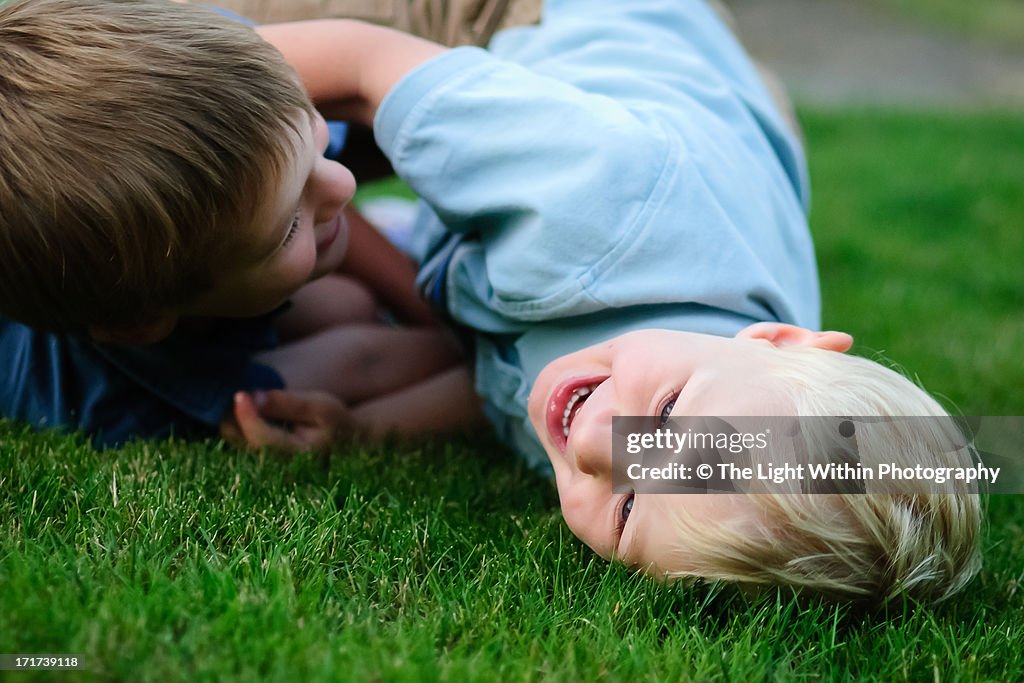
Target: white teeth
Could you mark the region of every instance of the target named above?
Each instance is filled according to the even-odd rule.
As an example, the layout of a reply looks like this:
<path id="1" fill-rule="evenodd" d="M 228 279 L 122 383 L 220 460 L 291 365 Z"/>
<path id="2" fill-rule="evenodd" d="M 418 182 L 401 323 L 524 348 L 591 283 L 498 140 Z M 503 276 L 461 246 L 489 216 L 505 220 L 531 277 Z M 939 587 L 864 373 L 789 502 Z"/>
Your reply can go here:
<path id="1" fill-rule="evenodd" d="M 573 394 L 570 398 L 563 413 L 562 426 L 563 424 L 563 435 L 568 437 L 569 433 L 569 418 L 576 403 L 583 397 L 588 395 L 596 386 L 590 387 L 581 387 L 573 390 Z"/>

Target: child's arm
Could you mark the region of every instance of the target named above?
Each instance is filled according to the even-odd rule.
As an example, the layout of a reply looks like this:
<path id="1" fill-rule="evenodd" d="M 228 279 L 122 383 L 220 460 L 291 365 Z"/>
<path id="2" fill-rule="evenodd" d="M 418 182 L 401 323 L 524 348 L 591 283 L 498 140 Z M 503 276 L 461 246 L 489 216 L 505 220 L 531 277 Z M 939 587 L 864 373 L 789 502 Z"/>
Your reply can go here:
<path id="1" fill-rule="evenodd" d="M 414 263 L 397 249 L 353 208 L 348 205 L 345 215 L 350 229 L 347 251 L 340 272 L 351 276 L 366 286 L 380 303 L 404 323 L 415 326 L 437 326 L 437 320 L 430 308 L 419 296 L 415 286 L 416 268 Z"/>
<path id="2" fill-rule="evenodd" d="M 290 452 L 327 450 L 346 434 L 361 432 L 377 438 L 392 433 L 407 436 L 449 430 L 479 422 L 483 416 L 468 367 L 458 366 L 404 390 L 349 408 L 337 398 L 324 392 L 302 391 L 269 391 L 251 395 L 241 392 L 235 396 L 235 423 L 221 431 L 226 439 L 253 447 L 270 447 Z M 270 424 L 267 420 L 278 420 L 293 423 L 290 430 Z"/>
<path id="3" fill-rule="evenodd" d="M 480 398 L 476 393 L 470 370 L 464 363 L 404 390 L 369 401 L 351 408 L 352 422 L 360 430 L 374 436 L 396 433 L 407 436 L 449 430 L 483 421 L 483 415 Z"/>
<path id="4" fill-rule="evenodd" d="M 318 20 L 261 26 L 257 30 L 261 36 L 277 48 L 298 72 L 312 100 L 319 104 L 330 103 L 330 114 L 371 126 L 377 108 L 394 85 L 406 74 L 420 64 L 446 51 L 443 46 L 390 29 L 354 20 Z"/>
<path id="5" fill-rule="evenodd" d="M 256 360 L 275 369 L 289 389 L 327 391 L 349 404 L 370 400 L 409 387 L 461 362 L 461 353 L 446 331 L 440 328 L 399 328 L 366 323 L 337 326 L 256 355 Z"/>

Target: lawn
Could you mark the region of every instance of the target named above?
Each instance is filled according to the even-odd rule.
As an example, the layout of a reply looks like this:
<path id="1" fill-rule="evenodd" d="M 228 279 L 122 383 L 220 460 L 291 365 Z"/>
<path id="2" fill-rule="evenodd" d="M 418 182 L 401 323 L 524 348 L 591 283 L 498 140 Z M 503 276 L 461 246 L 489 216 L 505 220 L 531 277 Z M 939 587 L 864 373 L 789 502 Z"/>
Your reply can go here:
<path id="1" fill-rule="evenodd" d="M 1024 671 L 1024 505 L 1019 497 L 992 498 L 983 572 L 963 595 L 932 609 L 902 602 L 870 612 L 778 592 L 752 602 L 713 588 L 663 587 L 597 560 L 561 524 L 553 491 L 485 434 L 339 450 L 328 460 L 242 454 L 217 443 L 141 442 L 100 454 L 79 437 L 29 433 L 16 425 L 0 424 L 0 653 L 78 653 L 90 671 L 39 675 L 38 680 L 303 680 L 669 680 L 1009 680 Z M 814 183 L 813 218 L 824 290 L 826 325 L 854 332 L 860 354 L 885 353 L 966 414 L 1024 414 L 1024 287 L 1019 265 L 1024 259 L 1024 123 L 1019 116 L 804 112 Z"/>

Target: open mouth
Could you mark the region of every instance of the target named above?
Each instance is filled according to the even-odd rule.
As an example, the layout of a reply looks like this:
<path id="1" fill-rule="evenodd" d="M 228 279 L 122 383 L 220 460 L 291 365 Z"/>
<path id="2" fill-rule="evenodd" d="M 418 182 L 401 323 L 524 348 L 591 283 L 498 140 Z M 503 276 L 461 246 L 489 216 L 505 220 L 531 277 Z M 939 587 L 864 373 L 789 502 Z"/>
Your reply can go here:
<path id="1" fill-rule="evenodd" d="M 547 415 L 547 426 L 551 439 L 560 450 L 564 451 L 574 421 L 587 399 L 591 396 L 593 392 L 607 377 L 601 377 L 570 380 L 562 384 L 554 391 L 549 400 Z"/>

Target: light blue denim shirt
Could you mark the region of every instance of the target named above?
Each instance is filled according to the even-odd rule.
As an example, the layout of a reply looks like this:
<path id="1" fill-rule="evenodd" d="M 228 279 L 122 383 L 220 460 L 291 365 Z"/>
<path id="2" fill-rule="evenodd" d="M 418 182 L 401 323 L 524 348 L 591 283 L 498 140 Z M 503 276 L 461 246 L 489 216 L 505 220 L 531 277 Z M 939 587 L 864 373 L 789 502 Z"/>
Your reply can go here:
<path id="1" fill-rule="evenodd" d="M 423 260 L 421 282 L 474 337 L 477 388 L 500 435 L 535 465 L 547 461 L 527 418 L 527 397 L 538 372 L 554 358 L 634 329 L 661 328 L 730 335 L 753 321 L 774 320 L 819 327 L 819 292 L 812 244 L 806 223 L 807 175 L 801 146 L 784 122 L 742 48 L 710 8 L 698 0 L 548 0 L 542 25 L 508 30 L 498 35 L 488 50 L 459 47 L 420 66 L 396 85 L 380 108 L 375 123 L 376 138 L 398 173 L 425 200 L 417 225 L 418 254 Z"/>

